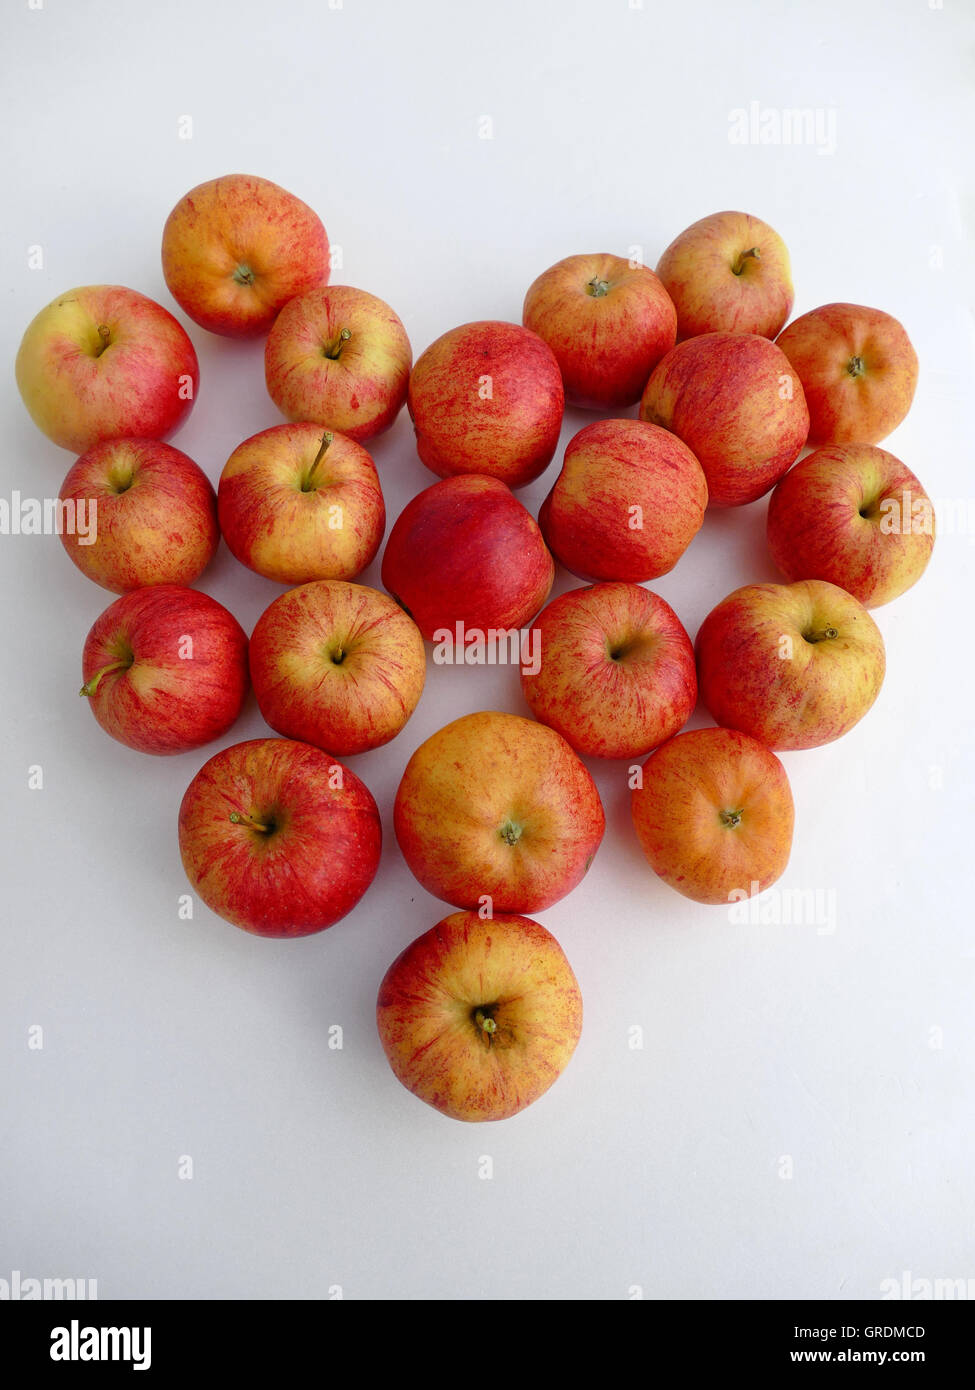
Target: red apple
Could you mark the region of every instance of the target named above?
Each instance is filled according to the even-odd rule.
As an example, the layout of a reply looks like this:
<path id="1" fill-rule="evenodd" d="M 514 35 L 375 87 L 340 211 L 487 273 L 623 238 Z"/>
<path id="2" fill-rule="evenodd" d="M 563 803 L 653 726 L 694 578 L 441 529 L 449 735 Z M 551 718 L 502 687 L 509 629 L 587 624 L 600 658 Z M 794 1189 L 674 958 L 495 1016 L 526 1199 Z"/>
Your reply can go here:
<path id="1" fill-rule="evenodd" d="M 324 581 L 307 584 L 281 595 L 266 609 L 253 630 L 249 650 L 251 679 L 262 715 L 275 731 L 343 755 L 355 754 L 383 745 L 400 732 L 418 703 L 425 680 L 425 650 L 422 636 L 414 623 L 391 598 L 368 587 L 339 582 Z"/>
<path id="2" fill-rule="evenodd" d="M 570 892 L 584 877 L 601 842 L 605 824 L 601 801 L 589 772 L 563 738 L 551 728 L 519 716 L 497 712 L 480 712 L 457 719 L 426 740 L 410 758 L 396 795 L 394 810 L 395 835 L 411 871 L 429 892 L 461 908 L 478 909 L 489 898 L 491 911 L 530 912 L 546 908 Z"/>
<path id="3" fill-rule="evenodd" d="M 918 373 L 917 355 L 901 323 L 882 311 L 843 302 L 819 307 L 793 321 L 776 339 L 801 381 L 810 413 L 809 444 L 840 443 L 876 444 L 892 432 L 907 414 L 914 396 Z"/>
<path id="4" fill-rule="evenodd" d="M 166 220 L 162 243 L 162 265 L 167 286 L 183 310 L 201 327 L 229 337 L 251 337 L 265 334 L 284 305 L 294 297 L 327 282 L 329 275 L 329 246 L 325 229 L 316 213 L 301 200 L 267 179 L 234 173 L 197 185 L 179 201 Z"/>
<path id="5" fill-rule="evenodd" d="M 89 579 L 117 593 L 156 584 L 190 585 L 203 572 L 215 553 L 220 538 L 215 493 L 205 474 L 188 456 L 163 442 L 120 439 L 97 444 L 71 466 L 59 495 L 70 516 L 90 518 L 90 535 L 77 530 L 61 530 L 60 538 L 71 560 Z"/>
<path id="6" fill-rule="evenodd" d="M 677 318 L 672 300 L 656 274 L 641 264 L 609 254 L 573 255 L 556 263 L 535 280 L 526 294 L 523 311 L 523 325 L 541 337 L 553 351 L 561 372 L 567 401 L 573 405 L 607 411 L 636 404 L 655 364 L 675 345 Z"/>
<path id="7" fill-rule="evenodd" d="M 406 398 L 412 351 L 404 325 L 388 303 L 364 291 L 343 285 L 312 290 L 290 301 L 281 311 L 269 335 L 265 351 L 265 374 L 268 393 L 281 412 L 291 421 L 316 421 L 361 442 L 390 428 Z"/>
<path id="8" fill-rule="evenodd" d="M 918 581 L 929 561 L 934 542 L 934 509 L 916 476 L 895 455 L 866 444 L 824 446 L 801 461 L 781 479 L 770 499 L 767 523 L 769 547 L 774 563 L 788 580 L 821 579 L 840 586 L 869 608 L 892 601 Z"/>
<path id="9" fill-rule="evenodd" d="M 544 927 L 526 917 L 508 914 L 483 921 L 476 913 L 455 912 L 410 944 L 392 964 L 381 982 L 377 1004 L 377 1024 L 382 1047 L 397 1079 L 411 1092 L 450 1118 L 474 1122 L 507 1119 L 539 1098 L 557 1080 L 572 1056 L 582 1029 L 582 1001 L 578 983 L 558 942 Z"/>
<path id="10" fill-rule="evenodd" d="M 537 673 L 522 668 L 522 689 L 535 717 L 560 733 L 577 752 L 586 756 L 620 758 L 641 756 L 678 732 L 693 712 L 698 697 L 694 653 L 689 637 L 672 608 L 660 597 L 637 584 L 611 583 L 568 592 L 550 603 L 533 623 L 532 634 L 538 633 L 540 664 Z"/>
<path id="11" fill-rule="evenodd" d="M 109 438 L 162 439 L 173 433 L 189 414 L 197 393 L 199 370 L 194 346 L 178 321 L 156 302 L 133 290 L 118 286 L 102 285 L 76 288 L 60 295 L 36 316 L 26 330 L 16 358 L 16 379 L 22 398 L 36 426 L 55 443 L 78 454 Z"/>
<path id="12" fill-rule="evenodd" d="M 793 799 L 786 772 L 780 760 L 763 744 L 741 732 L 721 727 L 684 732 L 660 746 L 645 763 L 640 780 L 632 792 L 631 809 L 636 832 L 649 864 L 664 881 L 688 898 L 707 904 L 729 903 L 765 890 L 783 874 L 790 856 L 794 819 Z"/>
<path id="13" fill-rule="evenodd" d="M 292 740 L 267 738 L 243 742 L 216 753 L 197 773 L 184 795 L 179 813 L 179 843 L 183 866 L 194 889 L 211 910 L 238 927 L 261 936 L 293 938 L 321 931 L 344 917 L 357 904 L 376 875 L 382 847 L 379 811 L 369 789 L 348 769 L 321 750 Z"/>
<path id="14" fill-rule="evenodd" d="M 409 378 L 408 406 L 414 425 L 419 459 L 439 477 L 473 473 L 495 478 L 514 488 L 536 479 L 551 460 L 558 444 L 565 398 L 559 366 L 550 348 L 540 337 L 519 325 L 497 321 L 480 321 L 462 325 L 441 336 L 420 356 Z"/>
<path id="15" fill-rule="evenodd" d="M 789 256 L 782 238 L 764 221 L 742 212 L 726 211 L 702 218 L 683 231 L 664 251 L 656 270 L 676 307 L 678 338 L 683 339 L 714 332 L 746 333 L 774 338 L 785 323 L 792 308 L 793 294 Z"/>
<path id="16" fill-rule="evenodd" d="M 876 624 L 859 601 L 835 585 L 817 579 L 786 585 L 764 584 L 741 587 L 721 602 L 706 618 L 698 633 L 696 644 L 700 697 L 718 724 L 750 734 L 774 750 L 817 747 L 845 735 L 867 712 L 879 694 L 885 671 L 885 645 Z"/>
<path id="17" fill-rule="evenodd" d="M 676 433 L 696 455 L 706 475 L 710 506 L 720 507 L 748 504 L 767 492 L 795 460 L 806 440 L 810 421 L 801 385 L 787 357 L 772 343 L 757 334 L 707 333 L 678 344 L 659 364 L 648 381 L 641 403 L 640 418 Z"/>
<path id="18" fill-rule="evenodd" d="M 163 755 L 190 751 L 224 734 L 238 718 L 248 690 L 247 638 L 236 619 L 222 605 L 205 594 L 177 585 L 159 585 L 126 592 L 103 612 L 91 628 L 84 647 L 82 695 L 87 697 L 96 720 L 111 737 L 137 751 Z"/>
<path id="19" fill-rule="evenodd" d="M 385 506 L 379 478 L 370 454 L 352 439 L 309 422 L 276 426 L 251 436 L 235 449 L 223 469 L 218 488 L 219 523 L 228 547 L 241 563 L 276 582 L 294 584 L 320 579 L 352 579 L 374 559 L 385 531 Z"/>
<path id="20" fill-rule="evenodd" d="M 414 619 L 425 638 L 436 640 L 436 632 L 453 631 L 458 623 L 477 630 L 520 628 L 530 620 L 546 600 L 554 580 L 554 564 L 535 521 L 502 481 L 482 476 L 458 476 L 431 485 L 408 504 L 391 529 L 382 563 L 382 583 Z"/>
<path id="21" fill-rule="evenodd" d="M 674 434 L 655 425 L 631 419 L 599 421 L 584 428 L 568 443 L 561 471 L 539 512 L 539 523 L 546 543 L 565 567 L 582 579 L 646 581 L 670 572 L 701 526 L 709 497 L 704 472 L 689 448 Z"/>

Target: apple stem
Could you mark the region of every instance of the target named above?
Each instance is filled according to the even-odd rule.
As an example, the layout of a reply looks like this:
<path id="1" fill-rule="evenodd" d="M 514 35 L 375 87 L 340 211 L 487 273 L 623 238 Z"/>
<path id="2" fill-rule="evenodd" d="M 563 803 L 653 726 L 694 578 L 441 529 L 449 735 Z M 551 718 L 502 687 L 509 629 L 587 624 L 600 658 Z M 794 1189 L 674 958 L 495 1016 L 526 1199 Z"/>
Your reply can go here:
<path id="1" fill-rule="evenodd" d="M 96 357 L 100 356 L 110 344 L 111 338 L 111 331 L 110 327 L 104 324 L 97 325 L 97 332 L 101 341 L 95 353 Z"/>
<path id="2" fill-rule="evenodd" d="M 85 697 L 90 697 L 94 695 L 103 677 L 113 671 L 127 668 L 132 665 L 131 660 L 119 660 L 102 668 L 81 687 L 79 695 Z"/>
<path id="3" fill-rule="evenodd" d="M 732 268 L 734 275 L 741 275 L 744 269 L 746 260 L 752 258 L 759 260 L 761 259 L 760 250 L 758 247 L 753 247 L 741 252 L 738 256 Z"/>
<path id="4" fill-rule="evenodd" d="M 496 1032 L 497 1025 L 494 1019 L 487 1015 L 479 1008 L 475 1014 L 475 1021 L 480 1029 L 485 1033 L 490 1035 Z"/>
<path id="5" fill-rule="evenodd" d="M 847 365 L 847 370 L 850 375 L 855 378 L 864 374 L 864 366 L 863 359 L 858 355 L 852 356 Z"/>
<path id="6" fill-rule="evenodd" d="M 351 331 L 347 328 L 343 328 L 334 343 L 325 349 L 325 356 L 332 360 L 337 360 L 345 343 L 351 338 Z"/>
<path id="7" fill-rule="evenodd" d="M 325 432 L 322 437 L 319 449 L 306 477 L 302 488 L 303 492 L 312 490 L 314 474 L 319 464 L 333 441 L 333 434 L 330 432 Z"/>
<path id="8" fill-rule="evenodd" d="M 827 626 L 821 630 L 802 634 L 807 642 L 814 644 L 824 640 L 830 640 L 835 639 L 838 635 L 838 630 L 831 626 Z"/>
<path id="9" fill-rule="evenodd" d="M 273 826 L 262 823 L 251 817 L 239 812 L 234 811 L 230 813 L 229 819 L 232 823 L 245 825 L 252 829 L 265 833 L 269 833 L 273 828 Z"/>
<path id="10" fill-rule="evenodd" d="M 587 292 L 594 297 L 603 297 L 608 293 L 609 287 L 608 281 L 600 279 L 598 276 L 594 276 L 586 285 Z"/>

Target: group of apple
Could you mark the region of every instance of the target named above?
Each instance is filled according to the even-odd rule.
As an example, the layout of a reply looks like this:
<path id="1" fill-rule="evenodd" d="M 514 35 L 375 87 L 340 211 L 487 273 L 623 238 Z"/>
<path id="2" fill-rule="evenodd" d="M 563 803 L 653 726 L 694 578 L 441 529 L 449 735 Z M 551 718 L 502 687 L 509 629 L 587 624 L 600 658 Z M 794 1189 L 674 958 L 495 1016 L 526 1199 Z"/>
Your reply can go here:
<path id="1" fill-rule="evenodd" d="M 467 643 L 531 626 L 541 658 L 520 676 L 531 718 L 487 710 L 448 723 L 409 758 L 394 804 L 395 833 L 406 862 L 424 888 L 459 909 L 412 943 L 389 968 L 378 993 L 378 1031 L 396 1077 L 439 1111 L 468 1121 L 506 1118 L 539 1097 L 565 1068 L 579 1037 L 583 1005 L 574 975 L 555 937 L 530 917 L 565 896 L 587 872 L 605 831 L 603 806 L 582 756 L 647 761 L 629 772 L 635 830 L 651 868 L 675 890 L 706 904 L 765 890 L 786 868 L 793 833 L 793 796 L 776 750 L 810 748 L 844 735 L 872 706 L 885 673 L 884 643 L 867 609 L 895 598 L 920 577 L 934 544 L 932 505 L 914 474 L 878 444 L 907 414 L 918 361 L 902 325 L 884 312 L 838 302 L 786 323 L 793 301 L 788 254 L 777 232 L 755 217 L 727 211 L 694 223 L 667 248 L 655 270 L 609 254 L 573 255 L 542 273 L 526 294 L 522 324 L 481 320 L 447 331 L 414 362 L 404 323 L 385 302 L 357 288 L 329 285 L 329 244 L 320 218 L 299 199 L 264 179 L 234 174 L 195 187 L 172 209 L 161 239 L 164 278 L 179 307 L 206 331 L 265 339 L 266 389 L 286 420 L 247 439 L 230 454 L 215 491 L 197 463 L 163 441 L 182 423 L 198 395 L 197 355 L 181 324 L 155 301 L 121 286 L 82 287 L 59 296 L 28 325 L 17 359 L 17 382 L 33 420 L 53 441 L 79 455 L 59 493 L 64 509 L 97 508 L 95 540 L 65 525 L 60 538 L 82 573 L 119 596 L 94 623 L 83 649 L 83 693 L 102 728 L 130 748 L 157 755 L 193 750 L 227 732 L 251 689 L 275 737 L 241 742 L 212 756 L 192 780 L 178 813 L 181 857 L 192 886 L 217 914 L 252 933 L 291 938 L 328 928 L 361 900 L 378 868 L 382 828 L 374 796 L 339 759 L 387 744 L 409 720 L 424 687 L 427 640 Z M 738 588 L 706 617 L 694 646 L 672 607 L 643 585 L 672 569 L 701 526 L 706 508 L 748 504 L 771 490 L 767 543 L 786 581 Z M 389 428 L 406 402 L 420 458 L 440 479 L 411 500 L 392 527 L 381 562 L 385 594 L 353 582 L 377 554 L 387 526 L 381 482 L 364 442 Z M 269 604 L 249 639 L 229 610 L 192 586 L 222 537 L 241 564 L 290 588 Z M 536 522 L 512 491 L 538 477 L 554 458 L 566 401 L 604 414 L 573 437 Z M 557 560 L 585 583 L 547 606 Z M 719 727 L 680 733 L 700 697 Z"/>

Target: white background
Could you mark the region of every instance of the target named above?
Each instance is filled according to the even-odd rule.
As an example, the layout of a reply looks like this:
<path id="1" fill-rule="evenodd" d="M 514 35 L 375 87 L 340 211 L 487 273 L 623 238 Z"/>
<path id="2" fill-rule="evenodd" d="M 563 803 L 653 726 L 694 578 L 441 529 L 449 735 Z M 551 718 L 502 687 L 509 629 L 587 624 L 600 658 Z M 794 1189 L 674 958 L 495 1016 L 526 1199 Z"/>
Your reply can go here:
<path id="1" fill-rule="evenodd" d="M 80 576 L 53 537 L 0 536 L 3 904 L 0 1047 L 0 1275 L 97 1278 L 99 1296 L 238 1297 L 463 1298 L 877 1297 L 886 1278 L 975 1278 L 971 1173 L 973 1165 L 971 599 L 975 542 L 970 523 L 940 536 L 923 582 L 875 615 L 887 642 L 889 675 L 873 712 L 840 743 L 784 757 L 798 807 L 794 854 L 781 886 L 835 893 L 835 925 L 730 924 L 726 909 L 695 906 L 659 883 L 641 858 L 629 819 L 625 764 L 592 765 L 607 810 L 607 836 L 585 884 L 540 917 L 562 942 L 585 994 L 584 1037 L 565 1075 L 534 1107 L 505 1123 L 474 1127 L 446 1120 L 397 1084 L 378 1046 L 373 1007 L 380 976 L 404 945 L 450 911 L 415 885 L 392 838 L 391 798 L 412 749 L 449 719 L 484 707 L 526 712 L 514 671 L 433 668 L 417 714 L 394 744 L 350 761 L 381 803 L 386 840 L 380 877 L 352 915 L 324 935 L 286 943 L 250 938 L 200 907 L 183 922 L 175 817 L 185 785 L 217 746 L 164 761 L 140 756 L 107 739 L 77 695 L 84 635 L 112 596 Z M 12 360 L 26 322 L 58 292 L 88 282 L 129 284 L 176 310 L 160 275 L 159 238 L 169 208 L 196 182 L 235 170 L 268 176 L 312 203 L 345 255 L 340 280 L 385 297 L 405 320 L 417 356 L 441 331 L 476 318 L 517 319 L 530 280 L 567 253 L 642 248 L 649 264 L 689 222 L 736 207 L 768 219 L 791 247 L 799 313 L 835 299 L 881 307 L 904 321 L 921 358 L 921 379 L 912 413 L 888 443 L 941 503 L 971 500 L 972 293 L 969 272 L 972 12 L 958 0 L 819 0 L 819 4 L 412 0 L 115 3 L 5 0 L 2 14 L 4 495 L 55 496 L 72 458 L 35 431 L 14 390 Z M 238 345 L 188 325 L 202 362 L 201 397 L 175 442 L 216 478 L 236 444 L 280 419 L 264 390 L 261 344 Z M 765 502 L 711 516 L 674 572 L 654 585 L 693 633 L 708 610 L 739 584 L 777 578 L 765 552 Z M 729 112 L 751 104 L 833 112 L 836 150 L 729 143 Z M 374 448 L 391 518 L 432 477 L 417 461 L 406 412 Z M 200 583 L 250 628 L 280 588 L 243 569 L 224 548 Z M 268 732 L 253 702 L 223 745 Z M 550 470 L 519 496 L 535 511 L 558 470 Z M 568 411 L 562 443 L 593 417 Z M 28 791 L 28 767 L 41 764 L 44 789 Z M 28 1050 L 30 1026 L 43 1026 L 44 1050 Z M 344 1028 L 344 1050 L 328 1049 L 331 1024 Z M 40 245 L 44 269 L 27 269 L 28 247 Z M 193 1157 L 193 1180 L 178 1180 L 180 1156 Z"/>

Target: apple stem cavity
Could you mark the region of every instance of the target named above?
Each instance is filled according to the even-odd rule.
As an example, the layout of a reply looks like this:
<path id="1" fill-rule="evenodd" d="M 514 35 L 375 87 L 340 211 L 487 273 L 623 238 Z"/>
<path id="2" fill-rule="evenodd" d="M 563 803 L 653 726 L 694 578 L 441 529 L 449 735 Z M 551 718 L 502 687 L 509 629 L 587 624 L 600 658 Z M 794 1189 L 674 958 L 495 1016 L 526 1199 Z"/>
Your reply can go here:
<path id="1" fill-rule="evenodd" d="M 90 697 L 95 694 L 103 677 L 114 671 L 129 668 L 132 663 L 131 659 L 125 660 L 121 659 L 107 665 L 99 670 L 87 681 L 81 687 L 79 695 L 83 697 Z"/>
<path id="2" fill-rule="evenodd" d="M 270 833 L 274 828 L 273 824 L 265 824 L 252 817 L 236 811 L 230 813 L 229 818 L 231 823 L 245 825 L 249 828 L 262 833 Z"/>
<path id="3" fill-rule="evenodd" d="M 251 268 L 245 264 L 239 264 L 233 273 L 232 278 L 236 283 L 242 286 L 252 286 L 255 282 L 255 274 Z"/>
<path id="4" fill-rule="evenodd" d="M 608 292 L 610 287 L 608 281 L 601 279 L 596 275 L 586 284 L 586 290 L 589 295 L 593 297 L 604 297 Z"/>
<path id="5" fill-rule="evenodd" d="M 307 492 L 315 489 L 314 475 L 319 464 L 333 441 L 333 433 L 325 432 L 322 437 L 319 449 L 313 462 L 302 484 L 302 491 Z"/>
<path id="6" fill-rule="evenodd" d="M 732 268 L 733 272 L 736 276 L 740 276 L 745 268 L 747 260 L 751 258 L 757 260 L 761 259 L 760 249 L 756 246 L 740 252 Z"/>
<path id="7" fill-rule="evenodd" d="M 335 341 L 324 349 L 324 355 L 331 360 L 337 360 L 345 344 L 351 337 L 351 331 L 347 328 L 343 328 Z"/>
<path id="8" fill-rule="evenodd" d="M 488 1038 L 496 1032 L 497 1026 L 495 1020 L 482 1009 L 478 1008 L 475 1013 L 475 1022 L 479 1028 Z"/>

